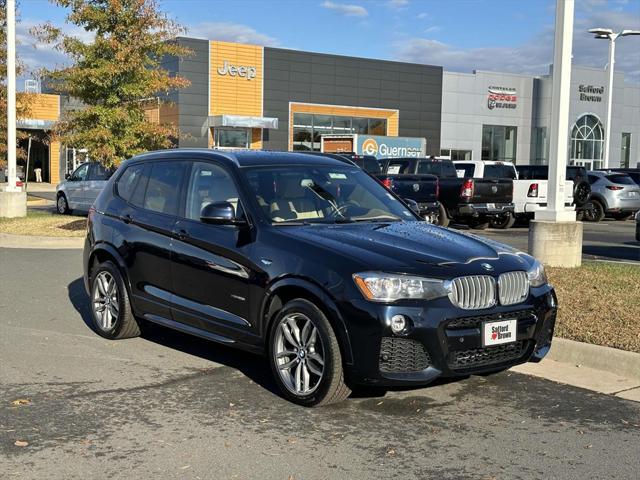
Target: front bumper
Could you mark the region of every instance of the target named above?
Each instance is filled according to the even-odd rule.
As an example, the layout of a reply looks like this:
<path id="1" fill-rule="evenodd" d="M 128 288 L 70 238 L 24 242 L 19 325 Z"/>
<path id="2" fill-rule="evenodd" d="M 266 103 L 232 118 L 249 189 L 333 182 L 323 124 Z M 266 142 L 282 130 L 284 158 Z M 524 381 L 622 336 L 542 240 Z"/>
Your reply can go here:
<path id="1" fill-rule="evenodd" d="M 439 377 L 454 377 L 500 370 L 529 361 L 540 361 L 550 349 L 557 311 L 557 300 L 551 286 L 534 288 L 527 302 L 506 307 L 498 306 L 490 309 L 474 311 L 456 309 L 446 298 L 430 302 L 428 307 L 424 305 L 357 305 L 365 308 L 373 318 L 366 319 L 351 317 L 350 334 L 353 353 L 353 363 L 347 369 L 347 377 L 352 383 L 385 386 L 406 386 L 427 384 Z M 517 335 L 514 343 L 488 347 L 482 346 L 481 331 L 482 322 L 517 318 Z M 412 327 L 405 335 L 394 335 L 388 326 L 388 321 L 394 314 L 403 314 L 411 319 Z"/>

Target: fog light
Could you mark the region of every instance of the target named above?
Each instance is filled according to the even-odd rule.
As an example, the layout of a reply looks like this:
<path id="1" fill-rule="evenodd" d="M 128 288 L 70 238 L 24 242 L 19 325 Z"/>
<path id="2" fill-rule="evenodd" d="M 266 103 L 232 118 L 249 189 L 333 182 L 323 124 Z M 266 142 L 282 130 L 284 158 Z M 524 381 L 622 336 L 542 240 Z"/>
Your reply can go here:
<path id="1" fill-rule="evenodd" d="M 407 318 L 403 315 L 395 315 L 391 318 L 391 322 L 390 326 L 393 333 L 397 334 L 401 333 L 406 329 L 407 325 Z"/>

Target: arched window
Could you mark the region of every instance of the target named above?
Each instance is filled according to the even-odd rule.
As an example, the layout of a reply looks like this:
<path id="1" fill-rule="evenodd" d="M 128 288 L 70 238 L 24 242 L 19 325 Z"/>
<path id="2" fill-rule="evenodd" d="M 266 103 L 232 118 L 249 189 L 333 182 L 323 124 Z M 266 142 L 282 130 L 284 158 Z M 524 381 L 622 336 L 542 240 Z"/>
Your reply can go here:
<path id="1" fill-rule="evenodd" d="M 571 163 L 574 165 L 581 165 L 592 169 L 597 168 L 601 168 L 602 164 L 604 140 L 603 128 L 601 122 L 596 116 L 589 114 L 585 114 L 578 119 L 573 127 L 571 135 Z"/>

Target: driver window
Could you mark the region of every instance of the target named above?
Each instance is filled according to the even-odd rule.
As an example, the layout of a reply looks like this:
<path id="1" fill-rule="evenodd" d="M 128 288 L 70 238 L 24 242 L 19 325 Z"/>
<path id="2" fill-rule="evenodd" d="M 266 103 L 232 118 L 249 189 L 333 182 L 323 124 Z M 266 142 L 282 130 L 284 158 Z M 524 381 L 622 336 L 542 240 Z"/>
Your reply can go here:
<path id="1" fill-rule="evenodd" d="M 82 165 L 75 171 L 71 177 L 72 181 L 84 181 L 86 180 L 89 167 L 89 163 Z"/>
<path id="2" fill-rule="evenodd" d="M 239 203 L 237 190 L 231 176 L 221 167 L 212 163 L 200 162 L 194 162 L 192 167 L 187 196 L 185 213 L 187 218 L 194 220 L 200 220 L 202 209 L 209 204 L 221 202 L 229 202 L 233 206 L 236 213 L 236 217 L 241 217 L 243 213 L 238 211 L 238 207 Z"/>

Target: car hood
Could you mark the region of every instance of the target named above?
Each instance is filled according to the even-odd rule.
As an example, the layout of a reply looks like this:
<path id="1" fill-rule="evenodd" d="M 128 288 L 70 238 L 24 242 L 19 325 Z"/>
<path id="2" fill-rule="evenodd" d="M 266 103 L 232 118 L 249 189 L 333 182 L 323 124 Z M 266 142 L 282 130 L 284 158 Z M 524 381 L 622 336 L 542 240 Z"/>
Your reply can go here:
<path id="1" fill-rule="evenodd" d="M 390 270 L 407 273 L 419 273 L 434 267 L 442 268 L 442 275 L 450 276 L 447 272 L 457 267 L 465 272 L 455 274 L 482 274 L 528 269 L 533 261 L 531 257 L 509 246 L 485 238 L 440 227 L 424 222 L 371 223 L 326 225 L 313 225 L 293 227 L 288 233 L 297 239 L 317 245 L 333 252 L 338 252 L 352 260 L 360 263 L 368 270 Z"/>

